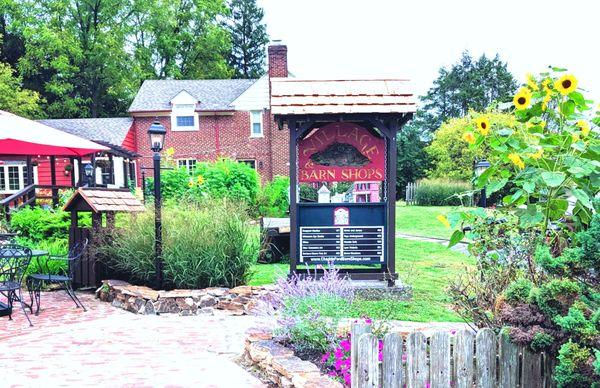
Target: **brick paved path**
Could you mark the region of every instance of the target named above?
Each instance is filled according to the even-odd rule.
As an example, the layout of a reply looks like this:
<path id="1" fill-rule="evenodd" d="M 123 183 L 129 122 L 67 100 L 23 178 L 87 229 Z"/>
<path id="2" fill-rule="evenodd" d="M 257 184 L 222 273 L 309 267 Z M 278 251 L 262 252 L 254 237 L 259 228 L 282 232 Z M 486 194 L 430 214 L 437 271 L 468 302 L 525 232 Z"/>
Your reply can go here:
<path id="1" fill-rule="evenodd" d="M 0 364 L 3 368 L 0 386 L 53 386 L 158 387 L 262 387 L 261 382 L 234 363 L 233 359 L 242 352 L 244 331 L 256 323 L 256 318 L 247 316 L 235 317 L 225 315 L 184 317 L 176 316 L 147 316 L 135 315 L 95 300 L 91 294 L 78 293 L 89 311 L 76 310 L 74 303 L 62 292 L 42 293 L 42 309 L 39 316 L 30 316 L 35 327 L 29 328 L 21 310 L 15 311 L 12 322 L 6 317 L 0 317 Z"/>

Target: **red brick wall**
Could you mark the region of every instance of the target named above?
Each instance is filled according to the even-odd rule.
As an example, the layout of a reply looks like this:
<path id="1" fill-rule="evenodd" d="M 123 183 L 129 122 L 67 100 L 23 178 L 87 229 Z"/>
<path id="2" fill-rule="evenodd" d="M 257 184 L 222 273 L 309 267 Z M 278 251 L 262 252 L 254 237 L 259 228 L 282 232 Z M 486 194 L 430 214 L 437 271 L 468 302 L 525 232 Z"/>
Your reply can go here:
<path id="1" fill-rule="evenodd" d="M 268 51 L 269 77 L 288 77 L 287 54 L 287 45 L 276 44 L 278 45 L 272 45 L 268 47 Z"/>
<path id="2" fill-rule="evenodd" d="M 171 131 L 171 121 L 170 116 L 162 116 L 157 118 L 167 130 L 164 149 L 173 147 L 175 151 L 174 159 L 192 158 L 200 161 L 213 160 L 219 156 L 235 159 L 251 159 L 256 161 L 256 168 L 263 181 L 272 179 L 274 175 L 288 175 L 288 156 L 287 145 L 289 136 L 286 132 L 278 130 L 268 110 L 263 115 L 263 137 L 257 138 L 250 137 L 250 113 L 246 111 L 237 111 L 227 115 L 199 116 L 199 131 Z M 147 130 L 156 117 L 135 117 L 134 121 L 136 152 L 142 156 L 138 159 L 138 184 L 141 185 L 141 174 L 140 167 L 152 167 L 152 153 L 149 149 Z M 152 174 L 152 170 L 146 170 L 147 177 Z"/>

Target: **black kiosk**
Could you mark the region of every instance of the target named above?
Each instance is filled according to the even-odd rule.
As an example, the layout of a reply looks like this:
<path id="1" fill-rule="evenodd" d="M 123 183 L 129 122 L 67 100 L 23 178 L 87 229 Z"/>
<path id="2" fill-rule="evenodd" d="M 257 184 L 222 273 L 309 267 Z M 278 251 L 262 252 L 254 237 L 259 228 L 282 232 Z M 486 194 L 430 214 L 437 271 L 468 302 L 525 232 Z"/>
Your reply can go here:
<path id="1" fill-rule="evenodd" d="M 415 110 L 414 95 L 409 91 L 408 80 L 380 80 L 312 81 L 282 78 L 271 80 L 271 109 L 280 130 L 289 130 L 290 202 L 290 273 L 320 275 L 323 269 L 308 267 L 314 264 L 327 264 L 342 265 L 340 273 L 359 280 L 385 280 L 392 286 L 397 278 L 395 270 L 395 222 L 397 133 L 410 118 Z M 299 185 L 308 185 L 315 189 L 320 186 L 319 202 L 300 201 Z M 326 184 L 352 182 L 350 190 L 329 200 Z"/>

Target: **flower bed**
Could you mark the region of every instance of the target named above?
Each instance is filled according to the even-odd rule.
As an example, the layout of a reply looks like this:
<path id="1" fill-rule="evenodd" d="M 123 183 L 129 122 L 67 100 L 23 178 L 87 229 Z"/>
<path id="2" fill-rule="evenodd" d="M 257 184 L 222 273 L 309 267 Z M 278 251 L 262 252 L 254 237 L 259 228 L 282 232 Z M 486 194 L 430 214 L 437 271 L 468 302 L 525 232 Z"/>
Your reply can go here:
<path id="1" fill-rule="evenodd" d="M 332 387 L 341 388 L 342 384 L 321 373 L 318 367 L 314 364 L 308 361 L 304 361 L 295 355 L 293 351 L 273 339 L 272 331 L 259 329 L 251 329 L 248 333 L 245 344 L 245 351 L 243 357 L 243 361 L 246 366 L 256 369 L 262 377 L 266 379 L 280 387 L 296 387 L 300 388 L 317 387 Z"/>
<path id="2" fill-rule="evenodd" d="M 96 292 L 96 296 L 101 300 L 109 302 L 114 306 L 137 314 L 152 315 L 167 313 L 183 315 L 191 315 L 212 314 L 215 310 L 224 310 L 233 315 L 242 315 L 247 314 L 256 307 L 258 300 L 265 297 L 272 289 L 267 286 L 241 286 L 230 289 L 214 287 L 196 290 L 185 290 L 157 291 L 144 286 L 135 286 L 123 281 L 115 280 L 104 280 L 102 285 Z"/>

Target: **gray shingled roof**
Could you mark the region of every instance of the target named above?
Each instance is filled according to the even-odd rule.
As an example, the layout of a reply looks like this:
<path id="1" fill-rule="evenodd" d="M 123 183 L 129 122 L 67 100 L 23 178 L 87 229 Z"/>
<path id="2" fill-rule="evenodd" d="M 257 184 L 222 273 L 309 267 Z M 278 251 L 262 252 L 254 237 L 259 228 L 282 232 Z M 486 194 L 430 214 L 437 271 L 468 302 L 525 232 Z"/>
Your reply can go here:
<path id="1" fill-rule="evenodd" d="M 178 94 L 184 90 L 196 98 L 200 103 L 198 109 L 201 111 L 232 110 L 231 103 L 241 94 L 257 80 L 255 79 L 219 79 L 217 80 L 148 80 L 144 81 L 129 109 L 129 112 L 152 111 L 162 111 L 171 109 L 170 101 Z"/>
<path id="2" fill-rule="evenodd" d="M 40 122 L 51 127 L 94 141 L 94 140 L 106 142 L 116 146 L 121 146 L 133 122 L 133 118 L 128 117 L 122 118 L 95 118 L 73 119 L 57 119 L 37 120 Z"/>

